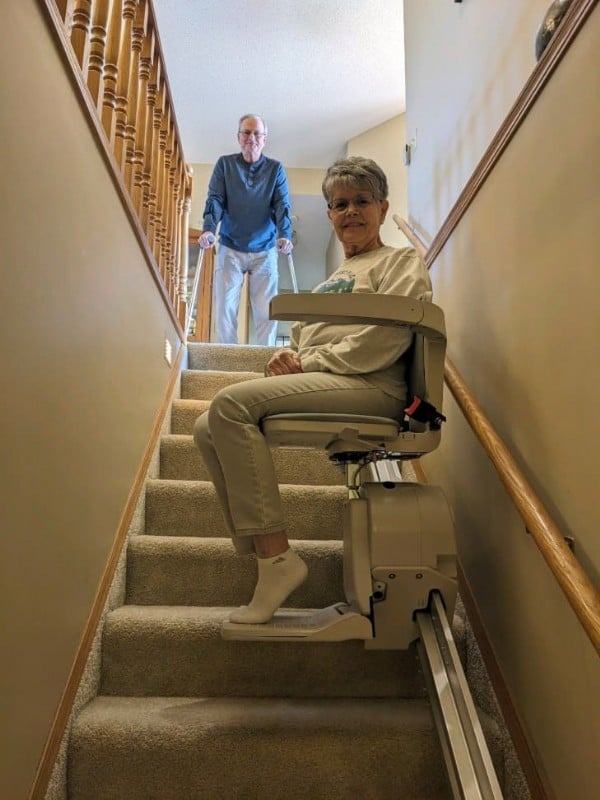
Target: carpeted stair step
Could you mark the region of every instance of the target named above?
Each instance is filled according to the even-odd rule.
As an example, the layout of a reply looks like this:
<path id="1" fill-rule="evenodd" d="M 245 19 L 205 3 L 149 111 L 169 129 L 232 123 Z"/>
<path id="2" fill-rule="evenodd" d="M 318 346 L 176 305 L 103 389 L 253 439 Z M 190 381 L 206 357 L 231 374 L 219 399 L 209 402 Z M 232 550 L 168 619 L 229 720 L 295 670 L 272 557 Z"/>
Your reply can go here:
<path id="1" fill-rule="evenodd" d="M 131 698 L 99 696 L 84 708 L 74 723 L 68 766 L 70 800 L 266 800 L 441 800 L 452 797 L 446 785 L 442 758 L 427 701 L 396 699 L 196 698 Z"/>
<path id="2" fill-rule="evenodd" d="M 188 368 L 192 370 L 211 370 L 237 372 L 254 371 L 263 374 L 265 366 L 273 353 L 280 348 L 272 347 L 240 345 L 227 345 L 215 343 L 189 343 L 188 348 Z"/>
<path id="3" fill-rule="evenodd" d="M 263 377 L 262 372 L 231 372 L 209 371 L 196 371 L 184 370 L 181 375 L 181 394 L 184 399 L 211 400 L 218 391 L 224 388 L 238 383 Z"/>
<path id="4" fill-rule="evenodd" d="M 362 642 L 354 641 L 338 643 L 275 643 L 223 641 L 219 627 L 231 610 L 221 607 L 143 606 L 121 606 L 108 615 L 103 633 L 101 694 L 131 696 L 192 696 L 373 697 L 424 697 L 425 689 L 414 647 L 405 651 L 366 650 Z"/>
<path id="5" fill-rule="evenodd" d="M 139 535 L 130 539 L 127 553 L 126 604 L 145 605 L 238 606 L 250 601 L 257 579 L 255 558 L 251 556 L 243 558 L 237 556 L 229 539 Z M 288 599 L 286 606 L 300 608 L 319 608 L 344 600 L 342 572 L 342 541 L 291 541 L 293 548 L 306 560 L 309 570 L 308 579 Z"/>
<path id="6" fill-rule="evenodd" d="M 322 485 L 344 485 L 344 472 L 329 460 L 325 451 L 305 448 L 274 448 L 272 452 L 280 483 L 289 484 Z M 162 438 L 160 448 L 160 479 L 177 480 L 210 481 L 210 476 L 192 436 L 180 435 L 169 435 Z"/>
<path id="7" fill-rule="evenodd" d="M 199 537 L 208 536 L 228 536 L 220 507 L 213 484 L 207 481 L 182 481 L 148 480 L 146 486 L 145 517 L 145 534 Z M 296 539 L 333 539 L 341 537 L 343 505 L 347 495 L 347 489 L 343 486 L 310 486 L 283 484 L 280 488 L 284 514 L 289 537 Z"/>
<path id="8" fill-rule="evenodd" d="M 175 399 L 172 404 L 171 411 L 171 434 L 179 434 L 192 435 L 195 423 L 198 417 L 207 410 L 210 404 L 210 400 L 179 399 Z"/>

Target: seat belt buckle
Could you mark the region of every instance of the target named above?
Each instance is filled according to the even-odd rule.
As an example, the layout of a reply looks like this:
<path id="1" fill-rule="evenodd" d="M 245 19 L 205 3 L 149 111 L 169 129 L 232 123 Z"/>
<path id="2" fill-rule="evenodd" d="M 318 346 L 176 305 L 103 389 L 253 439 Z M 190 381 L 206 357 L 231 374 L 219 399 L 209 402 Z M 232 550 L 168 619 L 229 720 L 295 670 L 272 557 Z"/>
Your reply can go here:
<path id="1" fill-rule="evenodd" d="M 441 428 L 442 423 L 446 421 L 446 417 L 432 404 L 415 395 L 411 404 L 403 410 L 411 418 L 419 422 L 429 424 L 432 430 L 437 430 Z"/>

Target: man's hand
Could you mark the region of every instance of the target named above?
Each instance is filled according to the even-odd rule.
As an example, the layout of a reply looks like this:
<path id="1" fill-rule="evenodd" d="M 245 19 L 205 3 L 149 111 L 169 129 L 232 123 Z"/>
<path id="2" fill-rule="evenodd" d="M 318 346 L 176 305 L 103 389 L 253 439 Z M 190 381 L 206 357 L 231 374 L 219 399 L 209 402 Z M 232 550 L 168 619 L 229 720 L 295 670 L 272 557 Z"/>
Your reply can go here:
<path id="1" fill-rule="evenodd" d="M 203 232 L 198 239 L 198 243 L 202 249 L 208 249 L 214 246 L 216 239 L 215 235 L 211 232 Z"/>
<path id="2" fill-rule="evenodd" d="M 265 376 L 269 377 L 279 375 L 296 374 L 302 372 L 301 362 L 296 352 L 290 349 L 283 349 L 275 353 L 268 362 L 265 371 Z"/>
<path id="3" fill-rule="evenodd" d="M 278 252 L 288 255 L 292 252 L 293 245 L 291 241 L 285 238 L 279 238 L 276 242 L 276 248 Z"/>

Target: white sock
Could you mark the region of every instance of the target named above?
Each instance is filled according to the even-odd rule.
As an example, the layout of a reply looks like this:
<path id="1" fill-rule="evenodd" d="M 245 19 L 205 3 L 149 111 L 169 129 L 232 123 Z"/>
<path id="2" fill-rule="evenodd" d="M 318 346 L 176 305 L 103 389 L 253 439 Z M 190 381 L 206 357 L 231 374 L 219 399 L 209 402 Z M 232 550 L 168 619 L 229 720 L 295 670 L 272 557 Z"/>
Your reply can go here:
<path id="1" fill-rule="evenodd" d="M 258 558 L 258 579 L 252 600 L 247 606 L 243 606 L 231 613 L 229 621 L 236 623 L 255 624 L 260 624 L 268 622 L 276 611 L 293 591 L 303 583 L 308 573 L 305 563 L 293 550 L 289 549 L 285 553 L 269 558 Z"/>

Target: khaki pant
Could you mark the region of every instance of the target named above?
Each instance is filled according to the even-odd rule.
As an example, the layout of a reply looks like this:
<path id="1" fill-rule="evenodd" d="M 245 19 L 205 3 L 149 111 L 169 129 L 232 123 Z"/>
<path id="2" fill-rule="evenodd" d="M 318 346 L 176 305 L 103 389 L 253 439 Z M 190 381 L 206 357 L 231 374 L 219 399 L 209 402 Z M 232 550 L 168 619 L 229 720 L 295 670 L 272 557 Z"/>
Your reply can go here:
<path id="1" fill-rule="evenodd" d="M 216 342 L 237 344 L 238 340 L 238 316 L 242 286 L 245 273 L 249 275 L 248 286 L 253 319 L 256 332 L 255 340 L 257 345 L 275 346 L 278 322 L 269 318 L 269 302 L 278 292 L 278 254 L 275 247 L 267 251 L 255 253 L 243 253 L 220 244 L 216 255 L 213 286 L 214 300 L 214 317 L 216 321 Z"/>
<path id="2" fill-rule="evenodd" d="M 238 553 L 243 554 L 254 552 L 252 536 L 280 531 L 286 529 L 274 465 L 269 447 L 259 428 L 260 420 L 266 416 L 279 413 L 350 413 L 399 418 L 406 403 L 369 384 L 368 377 L 315 372 L 263 378 L 239 383 L 223 389 L 213 398 L 209 410 L 198 418 L 194 431 L 194 437 L 211 475 L 222 509 L 226 524 Z"/>

